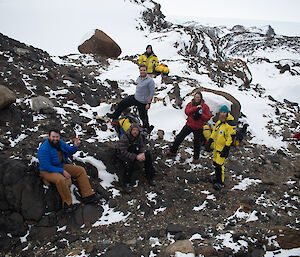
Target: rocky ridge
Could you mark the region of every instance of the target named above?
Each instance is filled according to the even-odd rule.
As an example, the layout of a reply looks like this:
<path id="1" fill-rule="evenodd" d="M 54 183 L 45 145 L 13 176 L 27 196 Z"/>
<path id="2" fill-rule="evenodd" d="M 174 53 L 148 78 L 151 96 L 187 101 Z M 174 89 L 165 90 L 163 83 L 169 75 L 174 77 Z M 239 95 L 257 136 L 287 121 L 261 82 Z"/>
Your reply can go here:
<path id="1" fill-rule="evenodd" d="M 269 133 L 277 133 L 272 125 L 279 124 L 283 126 L 282 135 L 290 144 L 288 149 L 275 151 L 259 145 L 253 145 L 246 140 L 240 147 L 233 149 L 227 164 L 226 188 L 220 193 L 214 191 L 210 182 L 210 174 L 213 170 L 211 155 L 202 151 L 199 165 L 190 164 L 192 144 L 189 140 L 185 141 L 180 149 L 180 154 L 174 159 L 167 159 L 163 154 L 169 143 L 159 138 L 150 141 L 158 172 L 157 177 L 158 185 L 151 189 L 138 172 L 134 175 L 140 184 L 130 196 L 122 194 L 113 197 L 113 191 L 103 188 L 96 169 L 93 165 L 78 161 L 86 156 L 92 156 L 105 164 L 107 171 L 121 178 L 121 168 L 114 154 L 115 141 L 88 143 L 96 134 L 109 128 L 106 123 L 96 120 L 89 115 L 101 102 L 117 102 L 122 93 L 122 82 L 108 80 L 104 85 L 96 76 L 110 64 L 106 59 L 92 55 L 66 56 L 60 58 L 64 65 L 56 64 L 46 52 L 11 39 L 0 34 L 0 83 L 13 91 L 17 99 L 15 103 L 0 111 L 0 144 L 1 152 L 0 195 L 1 253 L 22 256 L 65 256 L 70 253 L 78 254 L 83 251 L 91 256 L 146 256 L 163 253 L 171 243 L 190 239 L 194 252 L 206 256 L 260 256 L 267 250 L 299 247 L 299 164 L 299 144 L 291 139 L 291 134 L 299 128 L 299 106 L 287 101 L 280 103 L 269 95 L 277 115 L 270 118 Z M 82 143 L 79 156 L 71 161 L 85 166 L 94 188 L 104 199 L 96 206 L 78 204 L 75 212 L 68 216 L 61 212 L 58 195 L 54 186 L 46 187 L 38 175 L 36 151 L 40 143 L 45 139 L 48 128 L 54 125 L 63 129 L 63 138 L 70 142 L 77 131 L 81 132 Z M 210 54 L 206 38 L 219 49 L 215 40 L 206 33 L 178 26 L 164 33 L 176 30 L 191 37 L 191 45 L 178 44 L 179 51 L 188 61 L 189 67 L 197 72 L 207 73 L 223 86 L 230 82 L 258 96 L 263 95 L 263 89 L 239 79 L 238 75 L 228 69 L 222 51 L 217 50 Z M 165 95 L 179 108 L 184 98 L 175 91 L 182 80 L 192 87 L 198 88 L 197 82 L 184 77 L 170 76 L 163 83 L 175 86 Z M 105 206 L 130 216 L 125 221 L 102 226 L 92 226 L 105 212 Z M 46 96 L 53 104 L 53 108 L 32 109 L 32 98 Z M 235 249 L 221 247 L 226 235 L 234 245 Z M 121 191 L 121 181 L 114 181 L 114 188 Z M 244 189 L 237 187 L 242 181 L 250 185 Z M 128 56 L 117 60 L 135 60 L 136 56 Z M 163 26 L 160 33 L 169 28 Z M 198 54 L 203 52 L 207 54 L 203 57 Z M 202 45 L 195 44 L 203 39 Z"/>

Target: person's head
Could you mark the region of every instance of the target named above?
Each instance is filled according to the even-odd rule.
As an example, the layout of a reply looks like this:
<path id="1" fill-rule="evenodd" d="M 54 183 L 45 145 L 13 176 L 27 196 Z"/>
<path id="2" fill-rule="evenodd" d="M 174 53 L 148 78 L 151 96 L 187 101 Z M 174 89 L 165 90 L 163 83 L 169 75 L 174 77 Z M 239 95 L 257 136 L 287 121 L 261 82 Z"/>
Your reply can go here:
<path id="1" fill-rule="evenodd" d="M 60 131 L 56 129 L 50 129 L 49 132 L 48 139 L 51 145 L 55 147 L 59 146 L 60 138 Z"/>
<path id="2" fill-rule="evenodd" d="M 139 67 L 140 75 L 142 78 L 146 77 L 147 73 L 147 68 L 145 64 L 140 64 Z"/>
<path id="3" fill-rule="evenodd" d="M 200 104 L 202 100 L 202 96 L 201 92 L 197 91 L 194 96 L 194 101 L 195 103 L 199 103 Z"/>
<path id="4" fill-rule="evenodd" d="M 152 46 L 151 45 L 147 45 L 146 50 L 147 53 L 151 53 L 152 51 Z"/>
<path id="5" fill-rule="evenodd" d="M 131 129 L 131 135 L 135 137 L 137 137 L 139 134 L 139 129 L 138 125 L 133 123 L 131 126 L 132 126 Z"/>
<path id="6" fill-rule="evenodd" d="M 221 106 L 221 107 L 219 111 L 219 119 L 220 121 L 225 122 L 228 116 L 229 110 L 227 106 L 225 105 Z"/>

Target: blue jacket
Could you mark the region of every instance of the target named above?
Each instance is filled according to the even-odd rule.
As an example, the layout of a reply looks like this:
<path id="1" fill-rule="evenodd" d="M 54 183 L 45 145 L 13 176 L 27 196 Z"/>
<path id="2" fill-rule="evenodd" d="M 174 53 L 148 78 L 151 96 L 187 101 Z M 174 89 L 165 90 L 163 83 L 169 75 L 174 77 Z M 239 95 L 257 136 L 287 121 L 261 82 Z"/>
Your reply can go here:
<path id="1" fill-rule="evenodd" d="M 72 146 L 69 145 L 62 140 L 60 138 L 60 148 L 61 150 L 64 154 L 64 159 L 62 163 L 60 163 L 59 159 L 58 150 L 50 145 L 48 138 L 40 147 L 38 151 L 38 156 L 40 171 L 44 171 L 52 173 L 56 172 L 62 174 L 64 169 L 62 168 L 65 164 L 68 157 L 75 153 L 78 149 L 78 147 Z"/>

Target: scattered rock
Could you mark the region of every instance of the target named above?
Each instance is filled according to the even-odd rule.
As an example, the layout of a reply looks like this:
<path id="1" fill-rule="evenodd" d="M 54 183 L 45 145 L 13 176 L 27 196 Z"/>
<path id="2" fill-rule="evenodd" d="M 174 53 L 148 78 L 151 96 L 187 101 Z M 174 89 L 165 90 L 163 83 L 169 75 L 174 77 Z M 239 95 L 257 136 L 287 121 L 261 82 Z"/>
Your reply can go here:
<path id="1" fill-rule="evenodd" d="M 189 240 L 180 240 L 166 247 L 162 252 L 163 253 L 162 256 L 167 257 L 168 257 L 175 254 L 175 252 L 186 253 L 184 254 L 191 253 L 195 254 L 195 252 L 194 248 L 192 244 Z"/>
<path id="2" fill-rule="evenodd" d="M 35 97 L 31 98 L 31 107 L 33 111 L 44 113 L 54 113 L 54 108 L 53 110 L 54 104 L 49 99 L 43 96 L 37 96 L 39 97 Z"/>

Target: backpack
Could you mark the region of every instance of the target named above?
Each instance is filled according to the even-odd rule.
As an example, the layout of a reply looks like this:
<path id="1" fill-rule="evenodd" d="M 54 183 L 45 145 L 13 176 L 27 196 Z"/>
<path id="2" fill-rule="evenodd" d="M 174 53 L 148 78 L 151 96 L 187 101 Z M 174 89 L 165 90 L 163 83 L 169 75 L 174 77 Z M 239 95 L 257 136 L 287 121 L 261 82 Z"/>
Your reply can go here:
<path id="1" fill-rule="evenodd" d="M 123 135 L 123 134 L 127 133 L 127 132 L 131 127 L 131 126 L 133 123 L 138 124 L 139 127 L 141 127 L 140 123 L 138 119 L 132 116 L 129 116 L 119 119 L 116 125 L 116 129 L 119 136 Z"/>

